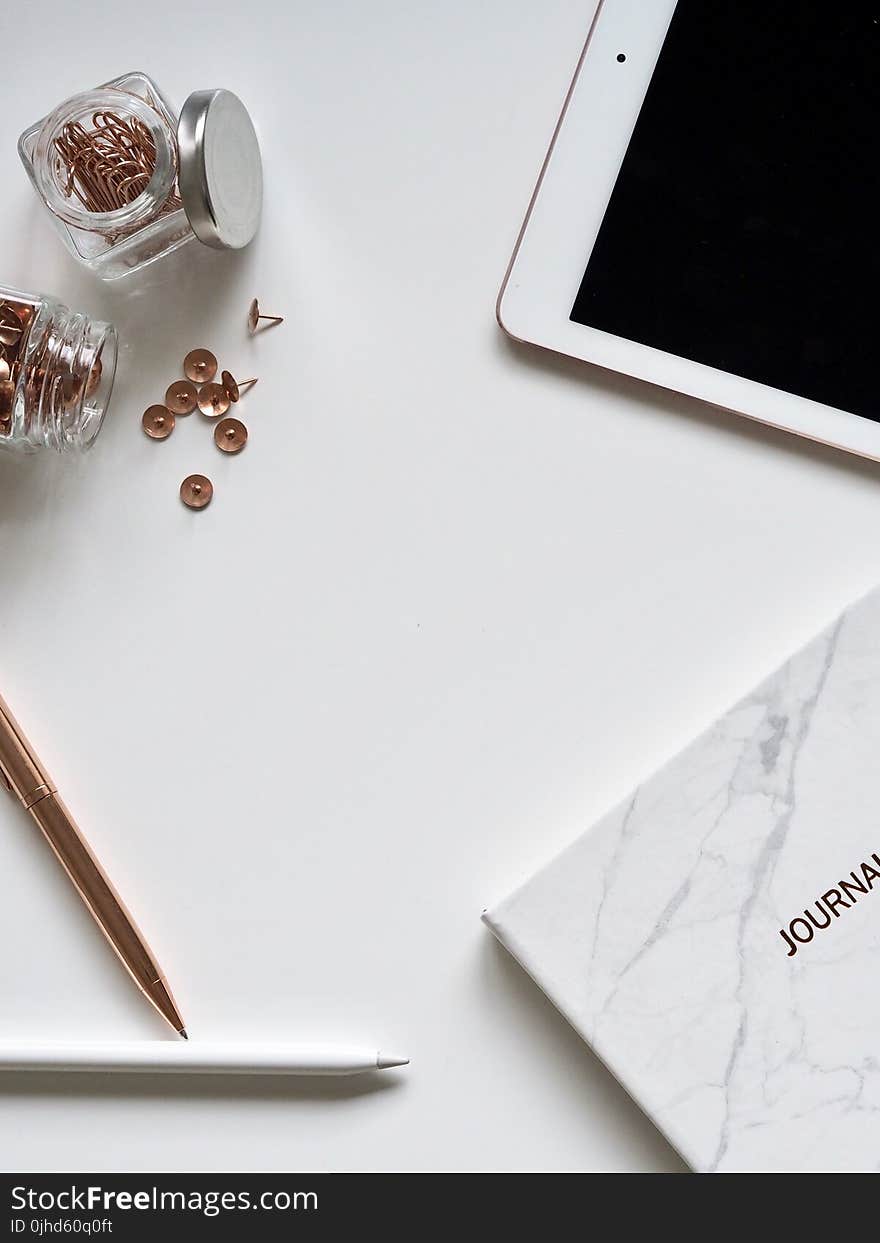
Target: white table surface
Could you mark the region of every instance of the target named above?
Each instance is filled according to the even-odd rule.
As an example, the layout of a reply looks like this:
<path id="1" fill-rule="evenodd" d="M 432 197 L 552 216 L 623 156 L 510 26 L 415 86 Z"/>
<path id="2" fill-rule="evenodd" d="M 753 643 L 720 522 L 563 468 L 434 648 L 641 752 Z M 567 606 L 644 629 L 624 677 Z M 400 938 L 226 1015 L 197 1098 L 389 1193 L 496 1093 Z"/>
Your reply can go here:
<path id="1" fill-rule="evenodd" d="M 0 459 L 0 684 L 166 966 L 194 1038 L 249 1036 L 357 1039 L 410 1052 L 412 1067 L 376 1082 L 267 1086 L 4 1079 L 0 1085 L 0 1167 L 7 1170 L 680 1170 L 679 1159 L 478 921 L 481 914 L 880 575 L 878 469 L 626 380 L 510 345 L 494 326 L 493 301 L 593 8 L 590 0 L 456 2 L 223 0 L 204 5 L 39 1 L 0 14 L 5 57 L 0 131 L 7 169 L 0 205 L 3 282 L 54 293 L 116 322 L 125 342 L 111 417 L 93 455 L 81 461 Z M 228 85 L 249 102 L 264 142 L 268 202 L 259 241 L 240 257 L 191 248 L 124 286 L 104 287 L 67 257 L 39 210 L 14 151 L 18 132 L 65 96 L 134 67 L 150 71 L 175 101 L 199 86 Z M 166 1038 L 162 1026 L 125 978 L 27 818 L 0 803 L 0 987 L 3 1036 Z M 195 345 L 210 345 L 234 371 L 261 376 L 240 407 L 253 435 L 241 458 L 221 459 L 197 413 L 161 445 L 144 438 L 138 423 Z M 211 474 L 217 490 L 211 509 L 193 515 L 177 501 L 179 481 L 194 469 Z M 287 323 L 251 342 L 243 318 L 254 294 Z"/>

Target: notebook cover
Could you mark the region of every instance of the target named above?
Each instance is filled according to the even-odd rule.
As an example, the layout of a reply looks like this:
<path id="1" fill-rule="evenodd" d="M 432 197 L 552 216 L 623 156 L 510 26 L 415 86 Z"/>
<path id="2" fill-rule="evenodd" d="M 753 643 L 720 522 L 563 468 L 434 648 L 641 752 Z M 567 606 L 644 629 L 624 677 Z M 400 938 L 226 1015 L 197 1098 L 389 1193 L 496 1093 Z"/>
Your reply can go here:
<path id="1" fill-rule="evenodd" d="M 487 923 L 696 1171 L 876 1171 L 880 1160 L 880 872 L 880 591 L 858 603 L 513 895 L 485 915 Z"/>

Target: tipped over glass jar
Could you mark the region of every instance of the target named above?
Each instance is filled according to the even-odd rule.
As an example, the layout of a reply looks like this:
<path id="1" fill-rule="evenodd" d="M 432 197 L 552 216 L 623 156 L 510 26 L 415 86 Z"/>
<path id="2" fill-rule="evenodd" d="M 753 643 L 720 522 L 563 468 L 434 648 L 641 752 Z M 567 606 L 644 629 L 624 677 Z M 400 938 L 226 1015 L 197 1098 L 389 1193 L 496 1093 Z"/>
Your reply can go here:
<path id="1" fill-rule="evenodd" d="M 52 298 L 0 287 L 0 448 L 29 453 L 47 447 L 64 453 L 90 449 L 103 423 L 112 390 L 117 358 L 117 335 L 113 326 L 74 311 Z"/>
<path id="2" fill-rule="evenodd" d="M 256 235 L 262 207 L 262 165 L 259 145 L 250 115 L 237 96 L 226 90 L 196 91 L 188 97 L 178 118 L 155 82 L 143 72 L 131 72 L 60 103 L 47 117 L 28 128 L 19 138 L 19 153 L 27 173 L 72 254 L 106 281 L 136 272 L 149 263 L 166 256 L 194 238 L 215 249 L 241 249 Z"/>

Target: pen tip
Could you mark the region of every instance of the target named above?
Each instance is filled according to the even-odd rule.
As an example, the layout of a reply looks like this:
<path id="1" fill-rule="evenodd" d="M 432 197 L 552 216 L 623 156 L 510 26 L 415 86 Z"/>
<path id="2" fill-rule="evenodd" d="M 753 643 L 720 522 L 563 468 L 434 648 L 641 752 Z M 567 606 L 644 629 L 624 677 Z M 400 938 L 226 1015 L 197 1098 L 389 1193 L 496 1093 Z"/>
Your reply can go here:
<path id="1" fill-rule="evenodd" d="M 181 1028 L 179 1034 L 183 1039 L 188 1041 L 188 1035 L 185 1029 Z"/>
<path id="2" fill-rule="evenodd" d="M 386 1055 L 380 1052 L 377 1058 L 377 1069 L 387 1069 L 407 1065 L 409 1064 L 410 1059 L 408 1058 Z"/>

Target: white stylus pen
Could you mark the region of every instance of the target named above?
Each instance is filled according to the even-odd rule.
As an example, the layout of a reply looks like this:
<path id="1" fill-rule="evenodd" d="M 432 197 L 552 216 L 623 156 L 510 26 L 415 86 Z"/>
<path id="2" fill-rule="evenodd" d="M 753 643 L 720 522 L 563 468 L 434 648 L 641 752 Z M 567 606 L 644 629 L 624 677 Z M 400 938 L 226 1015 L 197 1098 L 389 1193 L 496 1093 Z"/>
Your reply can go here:
<path id="1" fill-rule="evenodd" d="M 261 1044 L 200 1042 L 191 1040 L 188 1044 L 156 1041 L 76 1044 L 66 1043 L 0 1043 L 0 1072 L 77 1072 L 147 1074 L 284 1075 L 288 1076 L 353 1075 L 405 1065 L 410 1060 L 356 1047 L 269 1043 Z"/>

